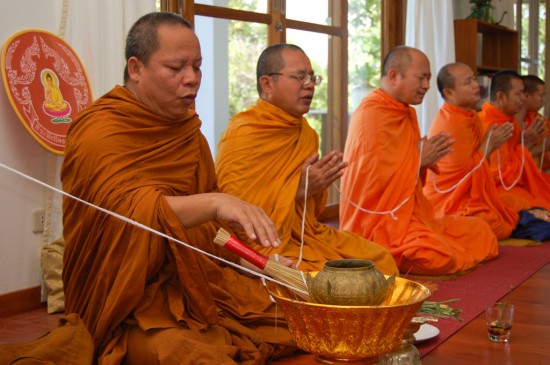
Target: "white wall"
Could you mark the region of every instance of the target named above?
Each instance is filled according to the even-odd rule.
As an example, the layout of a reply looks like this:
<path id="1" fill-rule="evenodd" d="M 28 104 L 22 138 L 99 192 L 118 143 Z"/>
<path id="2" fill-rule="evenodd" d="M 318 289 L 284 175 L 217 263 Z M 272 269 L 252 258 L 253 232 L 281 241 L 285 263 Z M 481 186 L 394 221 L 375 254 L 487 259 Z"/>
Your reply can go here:
<path id="1" fill-rule="evenodd" d="M 127 30 L 139 16 L 155 9 L 154 0 L 125 0 L 114 2 L 103 0 L 85 3 L 78 1 L 69 1 L 68 19 L 65 38 L 78 55 L 87 71 L 95 99 L 115 85 L 122 83 L 122 73 L 124 64 L 123 45 Z M 58 236 L 43 238 L 41 233 L 32 233 L 32 213 L 35 209 L 44 208 L 48 197 L 53 194 L 55 199 L 58 194 L 0 167 L 0 295 L 34 287 L 41 285 L 40 253 L 43 242 L 50 242 Z M 219 93 L 226 95 L 228 86 L 223 75 L 227 73 L 227 66 L 215 67 L 214 62 L 227 65 L 226 41 L 221 46 L 218 37 L 227 38 L 227 24 L 207 22 L 200 29 L 205 58 L 203 65 L 205 76 L 197 104 L 197 110 L 203 121 L 203 129 L 214 152 L 217 142 L 228 121 L 228 101 L 213 104 L 212 100 L 226 100 Z M 25 129 L 12 108 L 5 90 L 0 86 L 0 159 L 1 163 L 32 177 L 59 187 L 57 183 L 51 182 L 51 165 L 60 162 L 61 157 L 53 154 L 39 145 Z M 0 7 L 5 10 L 0 13 L 0 41 L 2 46 L 13 34 L 26 29 L 38 29 L 58 34 L 63 0 L 28 0 L 24 1 L 0 0 Z M 59 232 L 60 215 L 52 217 L 53 231 Z M 121 25 L 116 24 L 118 18 Z"/>
<path id="2" fill-rule="evenodd" d="M 45 189 L 0 167 L 0 294 L 12 292 L 40 285 L 41 277 L 39 257 L 41 245 L 41 235 L 32 233 L 31 217 L 34 208 L 43 208 L 45 204 Z M 26 174 L 41 180 L 46 180 L 47 164 L 49 152 L 37 143 L 25 129 L 12 108 L 3 86 L 0 91 L 0 162 Z M 2 45 L 15 33 L 29 28 L 45 30 L 57 34 L 61 8 L 59 0 L 30 0 L 22 1 L 0 0 L 0 41 Z"/>

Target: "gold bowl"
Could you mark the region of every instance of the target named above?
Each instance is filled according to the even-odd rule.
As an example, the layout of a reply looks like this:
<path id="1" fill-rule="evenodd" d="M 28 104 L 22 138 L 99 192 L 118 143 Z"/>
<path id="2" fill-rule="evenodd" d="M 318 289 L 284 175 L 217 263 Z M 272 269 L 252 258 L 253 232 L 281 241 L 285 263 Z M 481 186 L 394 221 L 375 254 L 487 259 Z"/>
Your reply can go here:
<path id="1" fill-rule="evenodd" d="M 429 289 L 418 283 L 402 278 L 397 278 L 390 294 L 382 304 L 377 306 L 347 306 L 320 304 L 304 301 L 291 290 L 274 282 L 266 282 L 266 289 L 275 300 L 285 317 L 291 334 L 299 349 L 317 355 L 318 360 L 327 363 L 336 363 L 340 362 L 351 363 L 358 361 L 365 363 L 376 362 L 378 357 L 398 349 L 411 320 L 424 301 L 431 296 Z"/>

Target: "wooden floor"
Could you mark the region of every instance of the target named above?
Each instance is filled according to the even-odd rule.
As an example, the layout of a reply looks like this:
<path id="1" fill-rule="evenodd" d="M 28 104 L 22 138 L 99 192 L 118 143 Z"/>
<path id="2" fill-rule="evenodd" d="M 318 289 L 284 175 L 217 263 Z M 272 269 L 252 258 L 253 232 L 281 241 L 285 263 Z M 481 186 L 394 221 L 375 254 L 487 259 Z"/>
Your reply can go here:
<path id="1" fill-rule="evenodd" d="M 465 326 L 435 349 L 422 358 L 422 365 L 451 365 L 474 364 L 478 365 L 499 364 L 513 365 L 550 364 L 550 264 L 549 263 L 514 290 L 510 301 L 516 306 L 516 310 L 510 343 L 506 344 L 493 343 L 488 340 L 483 314 Z M 18 343 L 31 341 L 57 326 L 61 314 L 48 315 L 45 307 L 0 319 L 0 343 Z M 316 364 L 314 357 L 304 353 L 287 359 L 279 359 L 275 364 L 299 365 Z"/>
<path id="2" fill-rule="evenodd" d="M 515 303 L 516 309 L 510 344 L 491 343 L 488 338 L 483 315 L 479 316 L 442 344 L 422 358 L 422 365 L 461 365 L 466 364 L 487 365 L 500 364 L 515 365 L 550 364 L 550 264 L 548 264 L 513 291 L 511 302 Z M 21 342 L 31 341 L 51 329 L 57 327 L 57 323 L 62 314 L 47 315 L 46 307 L 21 314 L 0 319 L 0 343 Z M 276 364 L 316 364 L 313 355 L 299 355 L 292 358 L 277 360 Z"/>
<path id="3" fill-rule="evenodd" d="M 488 340 L 484 313 L 468 324 L 442 344 L 422 358 L 422 365 L 460 365 L 464 364 L 489 365 L 499 364 L 514 365 L 527 365 L 550 364 L 550 264 L 548 264 L 513 291 L 510 301 L 515 305 L 515 315 L 511 335 L 511 339 L 508 344 L 494 343 Z"/>

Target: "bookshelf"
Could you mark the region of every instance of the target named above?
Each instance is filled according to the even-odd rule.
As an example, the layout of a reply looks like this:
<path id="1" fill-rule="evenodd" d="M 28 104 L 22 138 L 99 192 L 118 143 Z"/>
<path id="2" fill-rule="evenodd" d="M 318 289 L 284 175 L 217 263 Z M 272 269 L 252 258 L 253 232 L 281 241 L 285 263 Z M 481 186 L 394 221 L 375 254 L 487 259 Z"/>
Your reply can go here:
<path id="1" fill-rule="evenodd" d="M 474 19 L 460 19 L 454 21 L 455 43 L 455 52 L 457 62 L 462 62 L 469 65 L 476 74 L 488 75 L 504 69 L 518 70 L 519 62 L 519 40 L 517 31 L 501 26 Z"/>

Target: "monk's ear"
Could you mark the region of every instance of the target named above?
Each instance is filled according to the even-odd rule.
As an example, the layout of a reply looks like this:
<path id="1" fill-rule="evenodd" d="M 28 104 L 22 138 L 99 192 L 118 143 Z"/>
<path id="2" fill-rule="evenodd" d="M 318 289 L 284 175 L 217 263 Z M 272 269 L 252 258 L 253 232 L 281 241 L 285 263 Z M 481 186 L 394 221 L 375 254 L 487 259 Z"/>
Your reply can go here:
<path id="1" fill-rule="evenodd" d="M 390 69 L 387 74 L 387 79 L 393 84 L 397 81 L 400 74 L 399 70 L 396 68 L 390 68 Z"/>
<path id="2" fill-rule="evenodd" d="M 495 97 L 497 102 L 502 102 L 506 101 L 507 98 L 507 94 L 503 91 L 497 91 L 496 95 Z"/>
<path id="3" fill-rule="evenodd" d="M 274 81 L 273 78 L 267 75 L 262 75 L 259 80 L 260 88 L 262 92 L 263 95 L 271 94 L 272 93 L 273 85 Z"/>
<path id="4" fill-rule="evenodd" d="M 452 98 L 454 94 L 454 90 L 453 89 L 445 88 L 443 90 L 444 99 L 447 100 L 453 99 Z"/>
<path id="5" fill-rule="evenodd" d="M 133 81 L 138 81 L 140 76 L 140 72 L 142 65 L 142 64 L 137 58 L 133 56 L 134 57 L 130 57 L 127 63 L 128 74 L 130 79 Z"/>

